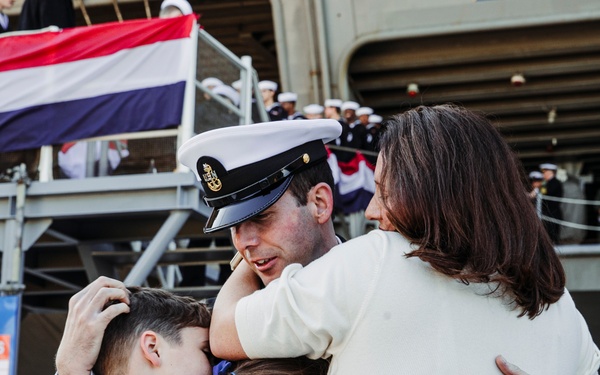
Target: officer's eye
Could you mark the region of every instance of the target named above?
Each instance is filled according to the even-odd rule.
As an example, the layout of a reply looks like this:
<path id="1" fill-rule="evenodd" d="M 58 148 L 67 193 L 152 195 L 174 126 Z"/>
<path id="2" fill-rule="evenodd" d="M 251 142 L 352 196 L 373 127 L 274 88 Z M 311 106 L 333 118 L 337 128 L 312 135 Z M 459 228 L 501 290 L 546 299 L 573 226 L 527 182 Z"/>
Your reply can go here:
<path id="1" fill-rule="evenodd" d="M 266 220 L 269 216 L 269 214 L 264 212 L 259 214 L 258 214 L 253 218 L 257 221 L 262 221 Z"/>

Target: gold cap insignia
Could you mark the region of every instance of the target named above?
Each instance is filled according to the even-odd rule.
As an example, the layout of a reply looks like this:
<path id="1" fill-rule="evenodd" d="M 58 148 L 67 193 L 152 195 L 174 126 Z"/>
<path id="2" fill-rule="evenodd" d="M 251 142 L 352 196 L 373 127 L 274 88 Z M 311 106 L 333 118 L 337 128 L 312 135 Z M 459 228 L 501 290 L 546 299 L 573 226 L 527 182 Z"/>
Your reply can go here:
<path id="1" fill-rule="evenodd" d="M 302 156 L 303 158 L 303 162 L 306 164 L 308 164 L 310 160 L 310 156 L 306 153 Z"/>
<path id="2" fill-rule="evenodd" d="M 213 171 L 211 166 L 205 163 L 203 165 L 203 169 L 205 173 L 201 175 L 208 186 L 210 190 L 215 192 L 219 191 L 222 187 L 222 183 L 218 177 L 216 171 Z"/>

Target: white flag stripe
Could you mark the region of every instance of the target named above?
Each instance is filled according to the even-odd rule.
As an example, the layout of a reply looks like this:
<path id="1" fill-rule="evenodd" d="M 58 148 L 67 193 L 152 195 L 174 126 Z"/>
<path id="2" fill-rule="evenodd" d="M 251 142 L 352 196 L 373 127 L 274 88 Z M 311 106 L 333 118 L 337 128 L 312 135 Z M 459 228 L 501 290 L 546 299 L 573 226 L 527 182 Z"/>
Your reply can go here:
<path id="1" fill-rule="evenodd" d="M 187 80 L 190 59 L 194 58 L 191 38 L 186 38 L 157 43 L 120 51 L 112 55 L 66 63 L 47 66 L 0 72 L 0 113 L 39 105 L 94 97 L 114 93 L 167 85 Z"/>
<path id="2" fill-rule="evenodd" d="M 374 172 L 366 165 L 365 161 L 360 161 L 359 164 L 358 170 L 356 173 L 349 175 L 340 172 L 339 192 L 343 195 L 347 194 L 356 190 L 362 189 L 372 193 L 375 193 Z"/>

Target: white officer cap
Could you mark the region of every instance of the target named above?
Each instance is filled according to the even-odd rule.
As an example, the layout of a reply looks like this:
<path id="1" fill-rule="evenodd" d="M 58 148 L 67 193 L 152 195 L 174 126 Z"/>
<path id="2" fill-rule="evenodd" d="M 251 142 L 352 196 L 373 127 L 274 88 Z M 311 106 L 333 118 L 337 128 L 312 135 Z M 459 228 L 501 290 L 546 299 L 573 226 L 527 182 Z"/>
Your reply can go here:
<path id="1" fill-rule="evenodd" d="M 375 114 L 371 114 L 368 119 L 369 123 L 375 124 L 379 124 L 382 123 L 383 119 L 382 116 Z"/>
<path id="2" fill-rule="evenodd" d="M 267 80 L 263 80 L 258 83 L 258 88 L 261 90 L 266 90 L 277 91 L 278 87 L 277 83 Z"/>
<path id="3" fill-rule="evenodd" d="M 235 89 L 237 90 L 241 90 L 242 84 L 242 80 L 240 79 L 241 80 L 237 80 L 233 82 L 232 82 L 231 86 Z"/>
<path id="4" fill-rule="evenodd" d="M 201 81 L 201 85 L 207 88 L 223 85 L 224 84 L 220 79 L 213 77 L 207 77 Z"/>
<path id="5" fill-rule="evenodd" d="M 238 107 L 240 100 L 240 96 L 238 92 L 233 88 L 231 86 L 225 85 L 217 85 L 219 86 L 215 86 L 212 90 L 213 93 L 223 96 L 231 100 L 234 105 Z"/>
<path id="6" fill-rule="evenodd" d="M 181 11 L 183 15 L 188 15 L 193 13 L 192 7 L 191 6 L 189 2 L 185 0 L 164 0 L 161 4 L 160 10 L 161 9 L 162 10 L 168 6 L 172 6 L 177 7 Z"/>
<path id="7" fill-rule="evenodd" d="M 555 171 L 557 170 L 557 166 L 554 164 L 548 163 L 544 163 L 539 166 L 540 170 L 551 170 Z"/>
<path id="8" fill-rule="evenodd" d="M 297 94 L 292 92 L 285 92 L 278 95 L 278 102 L 282 103 L 283 102 L 296 102 L 297 100 Z"/>
<path id="9" fill-rule="evenodd" d="M 369 115 L 373 114 L 373 109 L 369 107 L 361 107 L 356 110 L 356 115 L 359 116 L 365 115 Z"/>
<path id="10" fill-rule="evenodd" d="M 295 174 L 318 162 L 326 160 L 327 154 L 324 144 L 340 136 L 342 129 L 339 121 L 328 119 L 316 120 L 288 120 L 227 127 L 204 132 L 186 141 L 178 150 L 178 157 L 181 163 L 193 171 L 203 187 L 205 203 L 213 210 L 205 225 L 204 232 L 209 233 L 233 226 L 258 214 L 276 202 L 285 192 Z"/>
<path id="11" fill-rule="evenodd" d="M 343 102 L 339 99 L 326 99 L 324 105 L 326 107 L 332 107 L 341 108 Z"/>
<path id="12" fill-rule="evenodd" d="M 537 171 L 533 171 L 529 173 L 529 178 L 532 180 L 542 180 L 543 178 L 543 174 L 541 172 Z"/>
<path id="13" fill-rule="evenodd" d="M 342 112 L 349 109 L 352 110 L 356 111 L 359 107 L 359 105 L 357 102 L 351 101 L 347 101 L 342 103 L 341 110 Z"/>
<path id="14" fill-rule="evenodd" d="M 324 107 L 318 104 L 310 104 L 302 108 L 305 114 L 319 114 L 323 113 L 324 109 Z"/>

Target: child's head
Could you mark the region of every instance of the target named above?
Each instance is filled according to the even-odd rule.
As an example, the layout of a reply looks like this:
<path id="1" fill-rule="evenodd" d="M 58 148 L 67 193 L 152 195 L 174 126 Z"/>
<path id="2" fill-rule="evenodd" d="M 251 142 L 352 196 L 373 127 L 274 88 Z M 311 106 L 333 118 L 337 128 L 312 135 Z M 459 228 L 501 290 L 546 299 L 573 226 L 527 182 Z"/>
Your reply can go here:
<path id="1" fill-rule="evenodd" d="M 94 369 L 96 375 L 123 373 L 144 373 L 146 366 L 151 369 L 170 368 L 168 372 L 180 374 L 211 374 L 211 368 L 207 356 L 209 352 L 208 337 L 208 328 L 210 324 L 210 313 L 206 306 L 191 298 L 178 296 L 160 289 L 129 287 L 130 295 L 130 312 L 116 317 L 107 326 L 101 347 L 100 353 Z M 143 366 L 139 368 L 138 360 Z"/>

